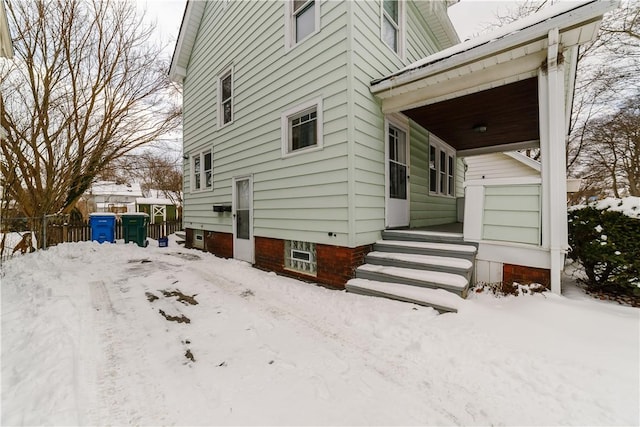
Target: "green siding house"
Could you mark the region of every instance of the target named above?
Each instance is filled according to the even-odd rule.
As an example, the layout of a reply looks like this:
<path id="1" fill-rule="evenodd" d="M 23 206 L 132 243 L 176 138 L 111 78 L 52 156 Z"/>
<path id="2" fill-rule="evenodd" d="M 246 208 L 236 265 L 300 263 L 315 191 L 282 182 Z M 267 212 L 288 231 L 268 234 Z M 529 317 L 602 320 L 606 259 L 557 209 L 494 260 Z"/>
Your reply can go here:
<path id="1" fill-rule="evenodd" d="M 564 150 L 565 114 L 569 107 L 572 79 L 577 45 L 594 39 L 602 14 L 614 6 L 612 2 L 588 2 L 570 7 L 563 5 L 482 41 L 460 43 L 446 12 L 455 1 L 306 1 L 188 1 L 169 74 L 183 86 L 184 135 L 184 194 L 183 217 L 187 246 L 246 261 L 256 266 L 336 287 L 344 287 L 387 230 L 418 230 L 427 235 L 432 227 L 457 224 L 460 238 L 477 247 L 477 256 L 501 264 L 500 254 L 514 248 L 537 254 L 530 263 L 525 256 L 505 259 L 505 263 L 549 271 L 553 288 L 558 263 L 566 248 L 566 233 L 562 237 L 562 198 L 553 189 L 556 181 L 563 195 L 565 164 L 555 162 L 555 154 Z M 473 193 L 474 209 L 470 209 L 465 192 L 464 157 L 541 146 L 544 172 L 538 182 L 515 190 L 495 188 Z M 508 228 L 490 229 L 491 218 L 473 219 L 484 231 L 467 230 L 457 219 L 488 214 L 500 222 L 511 196 L 540 203 L 512 218 Z M 560 241 L 550 240 L 554 227 L 560 227 Z M 475 280 L 483 280 L 482 272 L 474 271 Z"/>

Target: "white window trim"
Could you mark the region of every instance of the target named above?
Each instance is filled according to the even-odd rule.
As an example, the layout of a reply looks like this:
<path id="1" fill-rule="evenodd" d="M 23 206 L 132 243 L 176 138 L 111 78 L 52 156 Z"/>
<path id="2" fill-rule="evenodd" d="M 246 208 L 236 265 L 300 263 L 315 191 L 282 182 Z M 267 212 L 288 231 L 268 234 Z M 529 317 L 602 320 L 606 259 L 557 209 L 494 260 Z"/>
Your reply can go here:
<path id="1" fill-rule="evenodd" d="M 285 10 L 284 14 L 285 22 L 284 29 L 285 27 L 285 50 L 287 51 L 292 49 L 298 45 L 302 44 L 320 31 L 320 0 L 315 0 L 314 5 L 314 11 L 315 27 L 314 31 L 298 42 L 295 41 L 295 18 L 293 14 L 293 4 L 292 0 L 285 0 Z"/>
<path id="2" fill-rule="evenodd" d="M 455 149 L 443 141 L 432 134 L 429 134 L 429 146 L 428 150 L 429 156 L 429 161 L 431 161 L 430 156 L 430 147 L 433 146 L 436 148 L 436 191 L 431 191 L 430 164 L 427 164 L 428 178 L 428 187 L 430 196 L 453 198 L 456 198 L 456 176 L 457 158 Z M 453 157 L 453 165 L 454 169 L 453 174 L 453 185 L 452 194 L 449 194 L 448 181 L 449 176 L 448 171 L 445 171 L 444 176 L 445 180 L 447 180 L 445 187 L 446 192 L 444 193 L 439 192 L 440 185 L 440 181 L 443 175 L 441 174 L 440 165 L 440 155 L 441 151 L 445 153 L 447 157 L 445 160 L 446 166 L 448 169 L 448 156 Z"/>
<path id="3" fill-rule="evenodd" d="M 194 152 L 189 156 L 190 178 L 190 185 L 189 185 L 191 193 L 198 193 L 213 190 L 213 149 L 206 149 L 199 151 Z M 207 153 L 211 153 L 211 186 L 207 187 L 206 184 L 206 176 L 204 166 L 205 165 L 204 158 Z M 196 157 L 200 157 L 201 164 L 200 179 L 200 188 L 198 189 L 195 188 L 195 172 L 194 163 Z"/>
<path id="4" fill-rule="evenodd" d="M 217 79 L 217 100 L 218 120 L 218 124 L 219 128 L 222 128 L 232 124 L 234 122 L 235 116 L 234 100 L 235 94 L 235 76 L 233 64 L 226 67 L 218 74 Z M 228 123 L 223 123 L 224 114 L 223 110 L 222 99 L 222 80 L 230 75 L 231 77 L 231 119 Z"/>
<path id="5" fill-rule="evenodd" d="M 282 158 L 285 158 L 312 152 L 318 151 L 323 149 L 323 103 L 322 98 L 317 98 L 291 108 L 281 114 L 281 142 Z M 300 149 L 293 151 L 289 151 L 289 118 L 297 114 L 314 107 L 316 108 L 316 118 L 317 122 L 316 129 L 317 133 L 316 137 L 317 143 L 316 145 Z"/>
<path id="6" fill-rule="evenodd" d="M 388 46 L 384 39 L 384 0 L 380 1 L 380 39 L 385 46 L 403 61 L 405 60 L 406 32 L 406 9 L 404 0 L 398 0 L 398 24 L 399 28 L 398 35 L 398 52 L 394 51 L 390 46 Z"/>

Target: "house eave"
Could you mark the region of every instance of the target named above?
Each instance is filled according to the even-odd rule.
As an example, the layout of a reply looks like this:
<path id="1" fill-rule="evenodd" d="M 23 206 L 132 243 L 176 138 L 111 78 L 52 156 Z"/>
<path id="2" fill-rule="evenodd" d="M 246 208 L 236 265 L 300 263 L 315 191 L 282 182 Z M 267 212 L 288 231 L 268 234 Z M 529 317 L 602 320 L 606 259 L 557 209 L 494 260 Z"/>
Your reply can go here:
<path id="1" fill-rule="evenodd" d="M 442 47 L 447 47 L 452 46 L 460 42 L 458 35 L 450 20 L 447 15 L 447 8 L 458 2 L 458 0 L 443 2 L 419 1 L 414 3 L 435 35 Z"/>
<path id="2" fill-rule="evenodd" d="M 536 51 L 543 52 L 546 48 L 548 32 L 557 27 L 560 31 L 562 45 L 564 49 L 591 41 L 597 36 L 600 21 L 603 14 L 617 7 L 619 2 L 615 0 L 600 1 L 590 0 L 577 6 L 572 2 L 570 6 L 560 3 L 533 16 L 513 23 L 493 33 L 464 42 L 418 61 L 399 71 L 371 82 L 370 91 L 382 99 L 393 97 L 416 89 L 415 84 L 428 78 L 450 72 L 453 74 L 470 73 L 487 65 L 482 62 L 496 62 L 502 56 L 503 62 L 511 61 L 511 54 L 518 56 L 532 56 Z M 538 68 L 539 62 L 532 66 Z"/>
<path id="3" fill-rule="evenodd" d="M 207 2 L 203 1 L 199 1 L 187 0 L 178 37 L 172 58 L 169 73 L 169 78 L 175 82 L 182 82 L 186 76 L 186 72 L 192 52 L 200 22 L 204 13 L 204 9 Z"/>
<path id="4" fill-rule="evenodd" d="M 504 154 L 521 163 L 539 172 L 540 172 L 541 168 L 541 164 L 540 162 L 529 157 L 521 153 L 515 151 L 513 152 L 505 152 Z M 539 141 L 538 144 L 539 146 Z"/>

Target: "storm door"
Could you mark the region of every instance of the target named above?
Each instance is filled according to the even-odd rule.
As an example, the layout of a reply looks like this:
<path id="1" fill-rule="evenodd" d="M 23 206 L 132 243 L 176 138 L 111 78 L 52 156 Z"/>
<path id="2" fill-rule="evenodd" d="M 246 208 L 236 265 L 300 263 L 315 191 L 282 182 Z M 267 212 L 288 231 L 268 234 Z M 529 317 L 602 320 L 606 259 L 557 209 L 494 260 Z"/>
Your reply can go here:
<path id="1" fill-rule="evenodd" d="M 409 200 L 408 193 L 409 189 L 408 182 L 408 149 L 407 132 L 389 123 L 387 127 L 387 205 L 386 221 L 387 228 L 409 226 Z"/>
<path id="2" fill-rule="evenodd" d="M 252 177 L 233 178 L 233 204 L 232 208 L 233 228 L 233 246 L 234 258 L 246 261 L 250 263 L 254 262 L 253 216 L 252 205 L 253 200 Z"/>

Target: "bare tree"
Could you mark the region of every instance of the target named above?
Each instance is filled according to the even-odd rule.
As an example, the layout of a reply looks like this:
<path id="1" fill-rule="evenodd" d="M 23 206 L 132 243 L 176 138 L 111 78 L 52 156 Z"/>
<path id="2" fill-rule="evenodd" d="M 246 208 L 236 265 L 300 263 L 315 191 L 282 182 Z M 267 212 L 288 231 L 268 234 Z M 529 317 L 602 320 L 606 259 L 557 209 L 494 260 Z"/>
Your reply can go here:
<path id="1" fill-rule="evenodd" d="M 144 193 L 148 193 L 152 190 L 156 190 L 177 206 L 182 206 L 182 187 L 183 183 L 182 164 L 182 159 L 175 157 L 181 153 L 168 150 L 148 149 L 139 153 L 130 153 L 116 160 L 103 169 L 99 178 L 107 180 L 121 182 L 139 182 Z"/>
<path id="2" fill-rule="evenodd" d="M 585 156 L 585 166 L 586 175 L 596 182 L 611 189 L 615 197 L 624 196 L 626 191 L 633 196 L 640 196 L 640 93 L 622 104 L 616 112 L 606 116 L 591 120 L 587 126 Z"/>
<path id="3" fill-rule="evenodd" d="M 605 181 L 617 195 L 625 185 L 633 186 L 632 180 L 624 179 L 620 180 L 620 174 L 628 174 L 629 168 L 625 163 L 629 157 L 617 155 L 616 149 L 607 150 L 606 156 L 602 144 L 592 145 L 597 134 L 602 138 L 611 138 L 610 132 L 605 132 L 604 123 L 608 124 L 610 130 L 622 131 L 622 123 L 615 124 L 616 120 L 628 119 L 619 108 L 621 100 L 633 98 L 640 92 L 640 3 L 636 0 L 623 0 L 619 8 L 605 15 L 602 22 L 598 39 L 591 43 L 581 47 L 578 56 L 578 71 L 575 85 L 571 124 L 567 149 L 567 167 L 570 175 L 581 177 L 588 193 L 595 195 L 607 194 L 603 185 Z M 507 24 L 558 2 L 558 0 L 520 1 L 515 6 L 500 13 L 497 17 L 497 24 L 488 25 L 488 29 Z M 539 154 L 539 150 L 530 150 L 527 154 L 534 158 Z M 631 104 L 625 103 L 623 108 L 630 108 Z M 603 176 L 609 177 L 606 181 L 602 180 Z M 631 193 L 636 191 L 629 187 Z"/>
<path id="4" fill-rule="evenodd" d="M 2 114 L 2 121 L 8 131 L 8 137 L 2 140 L 0 170 L 7 198 L 13 200 L 26 217 L 41 218 L 46 214 L 68 213 L 104 166 L 134 149 L 155 140 L 179 125 L 180 111 L 171 92 L 172 87 L 166 75 L 166 60 L 162 60 L 161 47 L 151 42 L 153 27 L 146 24 L 137 13 L 135 3 L 123 1 L 91 0 L 7 1 L 9 19 L 14 36 L 15 57 L 12 65 L 0 69 L 2 91 L 5 95 L 5 109 Z M 38 221 L 33 222 L 34 229 L 38 229 Z"/>

